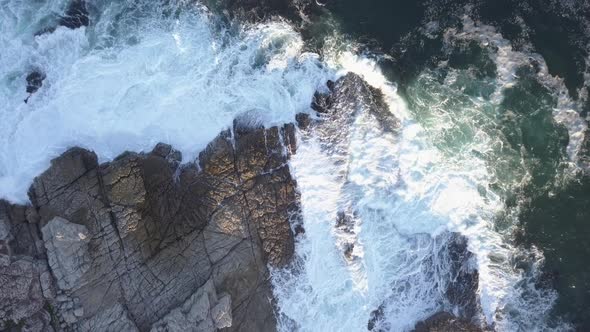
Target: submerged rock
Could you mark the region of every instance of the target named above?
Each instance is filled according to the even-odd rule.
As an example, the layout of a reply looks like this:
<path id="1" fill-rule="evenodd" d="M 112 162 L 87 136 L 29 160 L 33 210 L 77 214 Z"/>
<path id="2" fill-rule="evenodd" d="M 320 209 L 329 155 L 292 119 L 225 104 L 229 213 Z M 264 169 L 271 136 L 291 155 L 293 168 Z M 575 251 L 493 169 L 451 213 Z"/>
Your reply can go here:
<path id="1" fill-rule="evenodd" d="M 315 92 L 311 106 L 311 108 L 315 111 L 319 113 L 327 113 L 332 106 L 332 102 L 331 95 L 329 94 L 324 94 L 319 92 Z"/>
<path id="2" fill-rule="evenodd" d="M 60 330 L 93 331 L 125 330 L 204 331 L 226 330 L 275 331 L 276 323 L 267 265 L 282 266 L 290 262 L 294 249 L 294 241 L 289 218 L 299 210 L 295 185 L 286 163 L 295 146 L 293 124 L 282 127 L 225 130 L 200 154 L 198 164 L 179 165 L 182 156 L 169 145 L 158 144 L 151 153 L 125 153 L 108 163 L 99 164 L 93 152 L 78 148 L 71 149 L 52 161 L 49 169 L 36 178 L 29 192 L 32 204 L 30 208 L 0 203 L 0 264 L 1 292 L 0 316 L 21 324 L 54 325 Z"/>
<path id="3" fill-rule="evenodd" d="M 236 16 L 249 21 L 254 22 L 265 20 L 277 16 L 288 20 L 294 23 L 301 23 L 306 20 L 308 16 L 319 11 L 322 6 L 318 1 L 312 0 L 221 0 L 213 2 L 227 9 L 232 16 Z"/>
<path id="4" fill-rule="evenodd" d="M 473 324 L 466 320 L 458 318 L 451 314 L 446 312 L 440 312 L 417 324 L 413 332 L 484 332 L 484 330 L 478 326 Z"/>
<path id="5" fill-rule="evenodd" d="M 34 36 L 39 36 L 45 34 L 53 33 L 60 25 L 69 29 L 77 29 L 84 26 L 89 26 L 90 22 L 88 8 L 88 3 L 84 0 L 72 0 L 69 4 L 64 14 L 59 16 L 57 22 L 54 22 L 52 25 L 43 27 L 41 30 L 36 32 Z"/>
<path id="6" fill-rule="evenodd" d="M 385 131 L 389 133 L 395 133 L 400 123 L 389 110 L 389 106 L 385 102 L 381 91 L 372 87 L 362 78 L 358 74 L 348 73 L 334 82 L 328 80 L 326 92 L 315 92 L 311 106 L 316 112 L 314 117 L 304 114 L 297 114 L 296 119 L 305 139 L 312 135 L 319 140 L 322 149 L 333 163 L 336 176 L 341 179 L 343 187 L 348 184 L 349 158 L 349 152 L 353 123 L 359 117 L 363 117 L 368 120 L 373 121 Z M 355 251 L 358 247 L 356 241 L 355 226 L 358 221 L 358 217 L 355 213 L 352 202 L 347 201 L 351 197 L 344 197 L 340 203 L 341 209 L 337 214 L 334 223 L 336 234 L 340 237 L 338 244 L 345 259 L 351 263 L 355 262 L 357 257 Z"/>
<path id="7" fill-rule="evenodd" d="M 45 78 L 45 74 L 42 73 L 38 71 L 34 71 L 27 75 L 26 80 L 27 83 L 26 90 L 27 93 L 35 93 L 42 85 L 43 81 Z"/>
<path id="8" fill-rule="evenodd" d="M 585 173 L 590 174 L 590 120 L 588 123 L 588 127 L 585 132 L 584 134 L 584 138 L 579 154 L 578 153 L 579 161 L 580 165 Z"/>
<path id="9" fill-rule="evenodd" d="M 374 331 L 376 332 L 381 330 L 378 326 L 380 321 L 384 320 L 383 319 L 384 314 L 383 309 L 383 304 L 376 309 L 371 312 L 369 321 L 368 322 L 367 327 L 368 331 Z"/>
<path id="10" fill-rule="evenodd" d="M 448 246 L 448 251 L 450 262 L 451 279 L 447 287 L 446 296 L 452 307 L 454 313 L 460 317 L 469 321 L 473 320 L 481 310 L 477 292 L 479 284 L 479 275 L 477 270 L 473 266 L 474 255 L 467 248 L 468 243 L 467 238 L 456 233 L 455 232 L 452 236 Z"/>
<path id="11" fill-rule="evenodd" d="M 26 88 L 26 92 L 30 95 L 23 102 L 27 103 L 32 94 L 38 91 L 42 86 L 43 82 L 46 77 L 42 72 L 34 70 L 35 71 L 33 71 L 27 75 L 26 80 L 27 83 Z"/>
<path id="12" fill-rule="evenodd" d="M 479 319 L 481 312 L 481 307 L 477 293 L 479 278 L 478 272 L 473 265 L 474 254 L 467 249 L 467 238 L 457 233 L 442 234 L 439 238 L 446 242 L 446 247 L 437 254 L 443 256 L 436 259 L 448 262 L 448 274 L 445 279 L 449 282 L 443 287 L 446 299 L 441 311 L 416 325 L 415 331 L 420 332 L 476 332 L 485 331 L 479 325 Z M 372 311 L 367 326 L 370 331 L 378 332 L 390 330 L 385 318 L 388 299 Z M 395 302 L 396 298 L 390 301 Z"/>
<path id="13" fill-rule="evenodd" d="M 89 16 L 86 1 L 84 0 L 72 0 L 69 6 L 64 15 L 59 19 L 59 25 L 66 27 L 70 29 L 76 29 L 85 26 L 89 26 Z"/>
<path id="14" fill-rule="evenodd" d="M 384 131 L 395 132 L 399 126 L 399 120 L 389 111 L 389 107 L 386 103 L 382 91 L 371 86 L 362 78 L 358 75 L 353 73 L 349 73 L 335 81 L 327 81 L 328 92 L 315 92 L 311 106 L 318 114 L 318 119 L 310 123 L 320 138 L 324 140 L 327 145 L 345 144 L 348 140 L 349 129 L 356 116 L 362 113 L 366 113 L 377 121 Z"/>
<path id="15" fill-rule="evenodd" d="M 298 113 L 296 116 L 296 121 L 299 128 L 304 130 L 308 128 L 311 123 L 311 118 L 309 114 L 303 113 Z"/>

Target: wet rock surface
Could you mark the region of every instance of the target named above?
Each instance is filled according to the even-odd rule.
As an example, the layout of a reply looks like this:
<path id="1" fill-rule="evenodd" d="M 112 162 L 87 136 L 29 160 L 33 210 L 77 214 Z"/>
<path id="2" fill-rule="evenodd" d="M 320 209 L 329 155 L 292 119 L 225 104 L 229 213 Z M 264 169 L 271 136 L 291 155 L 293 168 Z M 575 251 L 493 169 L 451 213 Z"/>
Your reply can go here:
<path id="1" fill-rule="evenodd" d="M 89 26 L 89 15 L 87 7 L 87 4 L 85 0 L 73 0 L 68 7 L 64 15 L 59 19 L 59 25 L 66 27 L 70 29 L 76 29 L 85 26 Z"/>
<path id="2" fill-rule="evenodd" d="M 466 320 L 457 317 L 449 313 L 445 312 L 440 312 L 421 322 L 419 322 L 413 332 L 484 332 L 485 330 L 474 324 Z"/>
<path id="3" fill-rule="evenodd" d="M 327 81 L 327 91 L 315 93 L 311 107 L 317 112 L 317 116 L 311 119 L 303 114 L 298 115 L 297 120 L 300 127 L 311 127 L 327 148 L 332 147 L 337 149 L 342 155 L 345 147 L 349 141 L 350 128 L 357 115 L 364 114 L 374 118 L 383 129 L 394 132 L 399 126 L 399 122 L 390 111 L 380 90 L 372 87 L 358 75 L 353 73 L 349 73 L 335 81 Z"/>
<path id="4" fill-rule="evenodd" d="M 253 127 L 236 119 L 232 130 L 223 131 L 200 154 L 197 162 L 181 165 L 181 153 L 167 144 L 159 144 L 149 153 L 124 153 L 111 162 L 100 164 L 94 152 L 74 147 L 51 162 L 51 166 L 35 180 L 29 191 L 31 206 L 0 204 L 0 329 L 26 328 L 31 331 L 67 330 L 76 331 L 275 331 L 276 321 L 267 265 L 279 267 L 289 264 L 294 250 L 294 231 L 305 234 L 299 216 L 298 194 L 287 164 L 290 155 L 296 152 L 295 126 L 291 124 L 273 128 Z M 348 74 L 334 82 L 328 82 L 326 91 L 315 95 L 313 103 L 314 114 L 298 114 L 296 120 L 304 140 L 314 137 L 341 168 L 341 176 L 346 186 L 349 136 L 355 116 L 371 117 L 386 132 L 396 133 L 398 121 L 389 111 L 380 91 L 371 87 L 358 75 Z M 416 331 L 482 331 L 472 322 L 480 309 L 476 294 L 478 283 L 477 271 L 470 264 L 472 257 L 464 237 L 453 234 L 444 253 L 449 256 L 451 276 L 445 294 L 448 302 L 444 309 L 455 314 L 441 312 L 416 325 Z M 345 233 L 344 237 L 354 239 L 355 213 L 351 203 L 344 201 L 334 223 L 337 232 Z M 386 303 L 373 310 L 367 329 L 380 332 Z M 356 242 L 342 242 L 343 258 L 354 263 Z"/>
<path id="5" fill-rule="evenodd" d="M 342 187 L 348 186 L 349 156 L 349 150 L 351 138 L 352 126 L 357 117 L 363 117 L 375 122 L 387 132 L 394 133 L 399 126 L 399 122 L 390 111 L 380 90 L 373 88 L 362 78 L 358 74 L 349 73 L 335 81 L 326 82 L 326 89 L 315 93 L 311 106 L 315 114 L 297 114 L 296 120 L 302 132 L 303 139 L 317 139 L 325 152 L 333 162 L 338 176 L 342 181 Z M 340 202 L 341 208 L 334 223 L 336 234 L 340 237 L 339 246 L 345 259 L 352 263 L 356 258 L 355 249 L 356 245 L 355 226 L 358 220 L 350 197 L 346 197 Z"/>
<path id="6" fill-rule="evenodd" d="M 52 161 L 50 168 L 34 180 L 29 193 L 33 206 L 26 207 L 0 203 L 0 330 L 28 326 L 34 331 L 62 330 L 75 331 L 216 331 L 275 331 L 276 323 L 267 265 L 282 266 L 290 261 L 295 246 L 289 219 L 299 211 L 296 188 L 286 163 L 295 146 L 294 125 L 281 127 L 229 130 L 222 132 L 200 155 L 197 163 L 180 165 L 181 154 L 168 145 L 160 144 L 150 153 L 125 153 L 109 163 L 99 164 L 93 152 L 78 148 L 71 149 Z"/>
<path id="7" fill-rule="evenodd" d="M 320 2 L 312 0 L 210 0 L 215 4 L 227 9 L 231 15 L 252 22 L 256 22 L 266 20 L 275 17 L 280 17 L 294 23 L 299 24 L 304 23 L 310 15 L 320 12 L 322 6 Z"/>
<path id="8" fill-rule="evenodd" d="M 454 313 L 460 317 L 471 321 L 481 310 L 477 294 L 477 290 L 479 285 L 479 275 L 477 270 L 473 266 L 474 254 L 467 249 L 467 238 L 454 232 L 448 246 L 448 250 L 451 275 L 451 279 L 447 287 L 446 296 L 452 307 Z"/>
<path id="9" fill-rule="evenodd" d="M 44 81 L 46 77 L 44 73 L 40 72 L 41 71 L 34 70 L 26 76 L 26 92 L 30 95 L 23 102 L 27 103 L 33 93 L 37 92 L 42 86 L 43 82 Z"/>
<path id="10" fill-rule="evenodd" d="M 579 159 L 579 162 L 583 170 L 586 174 L 590 174 L 590 121 L 588 121 L 588 129 L 586 129 L 583 143 L 582 144 L 581 149 L 578 155 Z"/>
<path id="11" fill-rule="evenodd" d="M 445 241 L 445 246 L 437 255 L 445 256 L 438 259 L 450 262 L 449 269 L 445 277 L 446 284 L 442 288 L 445 294 L 441 310 L 425 320 L 416 324 L 415 331 L 420 332 L 441 332 L 462 331 L 467 332 L 488 331 L 480 327 L 481 306 L 477 294 L 479 279 L 478 271 L 474 266 L 474 254 L 467 249 L 467 238 L 457 233 L 441 234 L 437 239 Z M 387 300 L 371 312 L 367 325 L 367 330 L 376 332 L 389 331 L 386 314 L 388 301 Z M 426 264 L 433 262 L 426 260 Z"/>
<path id="12" fill-rule="evenodd" d="M 90 22 L 90 18 L 88 9 L 90 4 L 85 0 L 71 0 L 68 5 L 64 13 L 57 17 L 57 22 L 53 22 L 53 25 L 46 26 L 39 31 L 35 33 L 35 36 L 56 32 L 55 31 L 58 27 L 62 26 L 69 29 L 77 29 L 83 27 L 89 26 Z"/>
<path id="13" fill-rule="evenodd" d="M 42 83 L 45 78 L 45 74 L 42 73 L 38 71 L 33 71 L 27 75 L 26 80 L 27 83 L 26 90 L 27 93 L 35 93 L 42 85 Z"/>

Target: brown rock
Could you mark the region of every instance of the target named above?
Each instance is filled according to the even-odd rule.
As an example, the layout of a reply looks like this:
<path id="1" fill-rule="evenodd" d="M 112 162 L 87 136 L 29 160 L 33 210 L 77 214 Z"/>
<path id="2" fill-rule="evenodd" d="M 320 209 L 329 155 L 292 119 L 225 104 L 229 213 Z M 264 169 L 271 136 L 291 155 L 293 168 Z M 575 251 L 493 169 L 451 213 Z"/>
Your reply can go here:
<path id="1" fill-rule="evenodd" d="M 51 249 L 51 279 L 44 278 L 44 288 L 56 288 L 58 295 L 54 315 L 66 329 L 87 330 L 93 326 L 147 330 L 156 322 L 193 322 L 202 328 L 220 326 L 227 330 L 274 331 L 276 327 L 267 265 L 284 266 L 293 256 L 294 242 L 289 217 L 299 209 L 296 189 L 286 161 L 296 148 L 294 125 L 264 129 L 237 126 L 231 131 L 224 131 L 200 154 L 198 163 L 179 166 L 182 155 L 167 144 L 158 144 L 151 153 L 124 153 L 111 162 L 99 165 L 95 153 L 75 147 L 51 162 L 51 167 L 35 179 L 29 193 L 34 207 L 4 208 L 5 220 L 0 226 L 0 235 L 5 233 L 0 251 L 9 256 L 15 253 L 42 258 L 41 262 L 48 263 L 43 246 L 37 250 L 41 232 L 46 246 Z M 178 316 L 180 306 L 202 306 L 201 296 L 195 296 L 205 285 L 215 285 L 210 296 L 220 299 L 202 312 L 217 319 L 200 321 L 200 316 Z M 26 312 L 39 312 L 46 302 L 41 295 L 36 302 L 24 295 L 18 295 L 35 306 Z M 38 273 L 30 267 L 31 277 L 20 282 L 39 282 Z M 19 305 L 13 301 L 7 301 L 10 311 Z M 43 294 L 41 285 L 37 285 L 35 294 Z M 5 269 L 16 269 L 11 260 Z M 81 249 L 72 251 L 71 244 L 75 244 Z"/>

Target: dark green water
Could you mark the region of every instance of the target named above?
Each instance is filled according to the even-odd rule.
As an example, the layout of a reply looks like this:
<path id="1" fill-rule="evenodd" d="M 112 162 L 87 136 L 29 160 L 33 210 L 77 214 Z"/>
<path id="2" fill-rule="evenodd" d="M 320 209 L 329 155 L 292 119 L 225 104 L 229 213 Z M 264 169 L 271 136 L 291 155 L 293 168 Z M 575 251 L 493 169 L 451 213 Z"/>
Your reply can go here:
<path id="1" fill-rule="evenodd" d="M 518 208 L 518 223 L 507 228 L 498 217 L 498 227 L 510 229 L 514 243 L 527 249 L 539 248 L 544 256 L 543 275 L 537 280 L 536 288 L 556 288 L 559 297 L 550 315 L 555 322 L 560 318 L 573 323 L 578 331 L 590 331 L 590 204 L 590 178 L 581 172 L 574 175 L 566 171 L 568 136 L 567 129 L 553 120 L 552 111 L 558 104 L 558 94 L 538 81 L 536 63 L 531 61 L 517 69 L 518 80 L 504 91 L 502 100 L 498 105 L 491 102 L 498 68 L 490 59 L 497 49 L 467 42 L 450 49 L 445 47 L 444 30 L 463 28 L 463 15 L 496 28 L 516 52 L 540 54 L 547 65 L 549 74 L 563 78 L 571 100 L 580 104 L 577 110 L 584 115 L 588 110 L 588 104 L 581 100 L 580 92 L 585 90 L 584 75 L 590 42 L 590 5 L 581 1 L 564 2 L 540 0 L 521 1 L 505 0 L 475 1 L 399 1 L 379 0 L 361 1 L 329 1 L 327 11 L 349 37 L 357 41 L 371 53 L 386 55 L 381 65 L 391 80 L 399 83 L 399 89 L 415 116 L 427 124 L 436 111 L 428 107 L 443 100 L 448 103 L 445 112 L 453 114 L 453 130 L 432 131 L 435 142 L 451 154 L 458 153 L 448 144 L 452 139 L 456 146 L 458 135 L 464 135 L 467 141 L 477 128 L 502 144 L 502 148 L 494 150 L 483 157 L 498 180 L 493 190 L 504 196 L 507 208 Z M 451 74 L 458 77 L 450 86 L 448 80 Z"/>

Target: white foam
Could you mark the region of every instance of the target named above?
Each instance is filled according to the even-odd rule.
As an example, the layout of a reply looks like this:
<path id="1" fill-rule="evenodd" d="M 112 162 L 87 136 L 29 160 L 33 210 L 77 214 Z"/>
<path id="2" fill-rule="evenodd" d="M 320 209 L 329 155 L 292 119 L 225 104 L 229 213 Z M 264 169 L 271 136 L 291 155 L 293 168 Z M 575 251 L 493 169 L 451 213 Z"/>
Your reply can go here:
<path id="1" fill-rule="evenodd" d="M 578 154 L 583 143 L 587 125 L 586 121 L 580 116 L 583 99 L 576 101 L 571 98 L 562 78 L 550 75 L 547 64 L 542 56 L 536 53 L 515 51 L 510 42 L 506 39 L 492 26 L 475 22 L 469 16 L 464 15 L 462 21 L 462 30 L 450 29 L 445 32 L 445 39 L 448 44 L 451 39 L 463 39 L 476 41 L 485 47 L 491 46 L 497 49 L 492 54 L 497 70 L 497 88 L 492 97 L 493 101 L 498 104 L 502 101 L 504 90 L 513 86 L 518 80 L 517 69 L 529 65 L 533 60 L 536 64 L 538 69 L 537 80 L 553 93 L 557 98 L 557 104 L 553 111 L 554 120 L 567 128 L 569 136 L 569 142 L 567 148 L 567 153 L 570 160 L 575 166 L 578 162 Z"/>
<path id="2" fill-rule="evenodd" d="M 417 123 L 410 119 L 404 105 L 394 104 L 397 114 L 408 117 L 402 124 L 402 131 L 399 144 L 399 172 L 401 179 L 396 195 L 386 200 L 397 206 L 391 212 L 390 219 L 396 226 L 397 230 L 407 235 L 428 234 L 433 238 L 445 231 L 455 231 L 467 236 L 469 240 L 469 250 L 476 254 L 479 277 L 479 295 L 488 323 L 492 323 L 498 304 L 509 290 L 515 278 L 509 275 L 502 275 L 490 268 L 489 255 L 492 251 L 504 261 L 508 260 L 509 252 L 503 248 L 505 242 L 493 229 L 493 218 L 503 207 L 501 199 L 489 191 L 480 192 L 480 187 L 487 187 L 490 178 L 484 161 L 465 153 L 453 160 L 433 146 L 429 136 L 433 132 L 427 132 Z M 437 261 L 439 275 L 419 287 L 428 289 L 438 282 L 438 292 L 444 292 L 448 280 L 443 279 L 448 276 L 448 262 Z M 478 135 L 478 144 L 484 146 L 490 142 Z M 438 118 L 438 125 L 445 127 L 451 123 Z M 388 97 L 389 103 L 397 98 Z M 394 91 L 390 90 L 386 95 L 391 95 Z M 375 199 L 383 196 L 378 194 Z"/>
<path id="3" fill-rule="evenodd" d="M 493 228 L 493 215 L 503 208 L 502 200 L 487 189 L 491 176 L 484 162 L 466 152 L 452 159 L 433 146 L 424 127 L 416 122 L 393 86 L 379 70 L 375 61 L 346 52 L 328 59 L 328 66 L 321 65 L 316 55 L 303 53 L 301 38 L 287 24 L 277 22 L 243 28 L 236 36 L 213 28 L 212 18 L 200 7 L 172 19 L 162 19 L 162 9 L 148 0 L 134 3 L 134 11 L 119 3 L 96 1 L 102 15 L 90 27 L 73 30 L 58 28 L 55 32 L 33 38 L 33 34 L 52 13 L 64 13 L 65 1 L 42 5 L 0 0 L 0 104 L 7 105 L 0 110 L 0 197 L 22 203 L 32 179 L 47 167 L 50 159 L 74 144 L 95 150 L 102 160 L 109 160 L 125 150 L 144 151 L 161 141 L 173 144 L 189 161 L 239 114 L 247 113 L 267 125 L 292 121 L 296 112 L 307 111 L 314 91 L 338 70 L 356 72 L 383 91 L 392 112 L 403 122 L 399 136 L 381 133 L 371 117 L 357 117 L 349 157 L 349 184 L 344 187 L 331 158 L 313 138 L 301 144 L 291 164 L 300 191 L 306 236 L 297 243 L 295 268 L 273 271 L 273 283 L 281 314 L 280 326 L 283 330 L 320 331 L 365 331 L 372 310 L 383 304 L 386 323 L 394 331 L 411 329 L 416 322 L 440 310 L 445 304 L 444 292 L 449 281 L 448 260 L 443 251 L 450 231 L 457 231 L 469 237 L 469 249 L 476 254 L 480 279 L 479 294 L 488 323 L 497 322 L 496 312 L 508 306 L 530 310 L 527 320 L 537 324 L 538 314 L 552 305 L 550 293 L 537 311 L 514 289 L 523 276 L 510 267 L 510 256 L 515 252 Z M 340 251 L 333 224 L 343 196 L 349 197 L 358 216 L 354 265 L 347 262 Z M 43 86 L 25 105 L 25 76 L 35 67 L 48 74 Z M 483 152 L 495 142 L 478 131 L 470 148 Z M 501 84 L 508 85 L 513 81 L 509 70 L 501 72 Z M 448 125 L 444 120 L 436 125 Z"/>
<path id="4" fill-rule="evenodd" d="M 0 111 L 0 197 L 17 202 L 27 201 L 26 192 L 33 178 L 48 167 L 50 159 L 57 156 L 69 147 L 77 145 L 94 150 L 102 161 L 108 160 L 127 150 L 138 151 L 150 150 L 159 141 L 170 143 L 183 152 L 184 159 L 189 161 L 223 129 L 229 126 L 236 115 L 248 112 L 267 125 L 293 121 L 296 113 L 307 110 L 313 93 L 332 74 L 319 63 L 317 55 L 303 53 L 301 37 L 285 23 L 272 23 L 242 28 L 236 37 L 215 29 L 211 18 L 204 9 L 196 7 L 177 18 L 167 19 L 149 12 L 160 7 L 149 2 L 133 5 L 146 11 L 139 14 L 119 4 L 106 2 L 99 20 L 93 27 L 71 30 L 60 26 L 55 32 L 31 38 L 37 26 L 23 28 L 8 20 L 31 10 L 28 3 L 19 3 L 21 12 L 13 15 L 12 10 L 0 5 L 0 21 L 9 23 L 2 25 L 0 64 L 0 101 L 4 107 Z M 25 77 L 32 68 L 41 69 L 47 76 L 41 89 L 25 104 Z M 116 33 L 109 32 L 108 24 L 117 26 Z"/>
<path id="5" fill-rule="evenodd" d="M 354 71 L 361 75 L 371 84 L 382 89 L 393 113 L 403 122 L 400 136 L 382 133 L 374 119 L 362 112 L 355 121 L 350 144 L 347 185 L 343 187 L 329 152 L 322 151 L 315 140 L 302 143 L 292 162 L 292 166 L 301 192 L 304 225 L 307 235 L 296 245 L 300 269 L 274 271 L 273 278 L 282 318 L 281 328 L 286 331 L 295 327 L 302 331 L 330 330 L 335 331 L 354 331 L 366 329 L 372 311 L 383 304 L 387 327 L 393 330 L 409 330 L 419 320 L 440 310 L 449 278 L 448 262 L 436 258 L 447 244 L 438 237 L 449 229 L 449 216 L 456 216 L 458 224 L 470 203 L 476 207 L 479 195 L 473 192 L 473 186 L 465 184 L 462 174 L 449 172 L 438 164 L 441 157 L 428 143 L 420 126 L 412 121 L 404 103 L 397 94 L 394 86 L 382 75 L 374 61 L 344 52 L 335 62 L 345 71 Z M 356 217 L 356 243 L 361 249 L 354 253 L 355 259 L 352 264 L 343 257 L 337 242 L 345 241 L 334 228 L 334 221 L 343 196 L 352 201 Z M 445 204 L 448 196 L 458 192 L 464 195 L 465 200 L 452 200 L 454 205 Z"/>
<path id="6" fill-rule="evenodd" d="M 383 76 L 374 60 L 346 52 L 333 54 L 332 63 L 343 72 L 352 71 L 361 75 L 372 85 L 383 91 L 391 112 L 402 120 L 399 136 L 382 133 L 373 119 L 361 113 L 355 121 L 349 146 L 347 185 L 343 186 L 329 152 L 321 150 L 317 142 L 300 140 L 300 147 L 291 164 L 301 192 L 305 235 L 297 245 L 297 263 L 294 269 L 273 271 L 273 284 L 279 303 L 282 330 L 315 331 L 319 330 L 346 331 L 365 330 L 372 311 L 382 305 L 385 327 L 394 331 L 410 331 L 416 322 L 442 309 L 451 310 L 446 302 L 445 291 L 451 277 L 450 263 L 446 247 L 450 231 L 460 233 L 468 238 L 468 249 L 475 254 L 475 262 L 479 277 L 478 295 L 483 309 L 483 321 L 502 330 L 515 330 L 522 328 L 533 330 L 545 328 L 545 318 L 555 299 L 555 292 L 537 290 L 532 286 L 539 268 L 526 275 L 514 266 L 514 256 L 520 253 L 495 226 L 497 216 L 506 209 L 502 198 L 488 187 L 496 180 L 492 169 L 480 155 L 489 153 L 499 141 L 472 123 L 471 112 L 480 113 L 487 107 L 483 101 L 473 99 L 472 104 L 454 105 L 466 109 L 449 110 L 444 97 L 428 111 L 433 127 L 426 130 L 414 118 L 392 84 Z M 342 197 L 351 200 L 355 214 L 355 241 L 361 248 L 352 263 L 344 259 L 339 242 L 351 240 L 342 237 L 333 227 Z M 444 135 L 449 126 L 460 126 L 466 124 L 476 131 L 459 143 L 458 151 L 450 154 L 434 146 L 432 135 Z M 500 84 L 508 84 L 509 77 L 500 73 Z M 445 117 L 463 116 L 461 121 L 446 121 Z M 542 256 L 539 252 L 535 264 L 542 265 Z"/>

